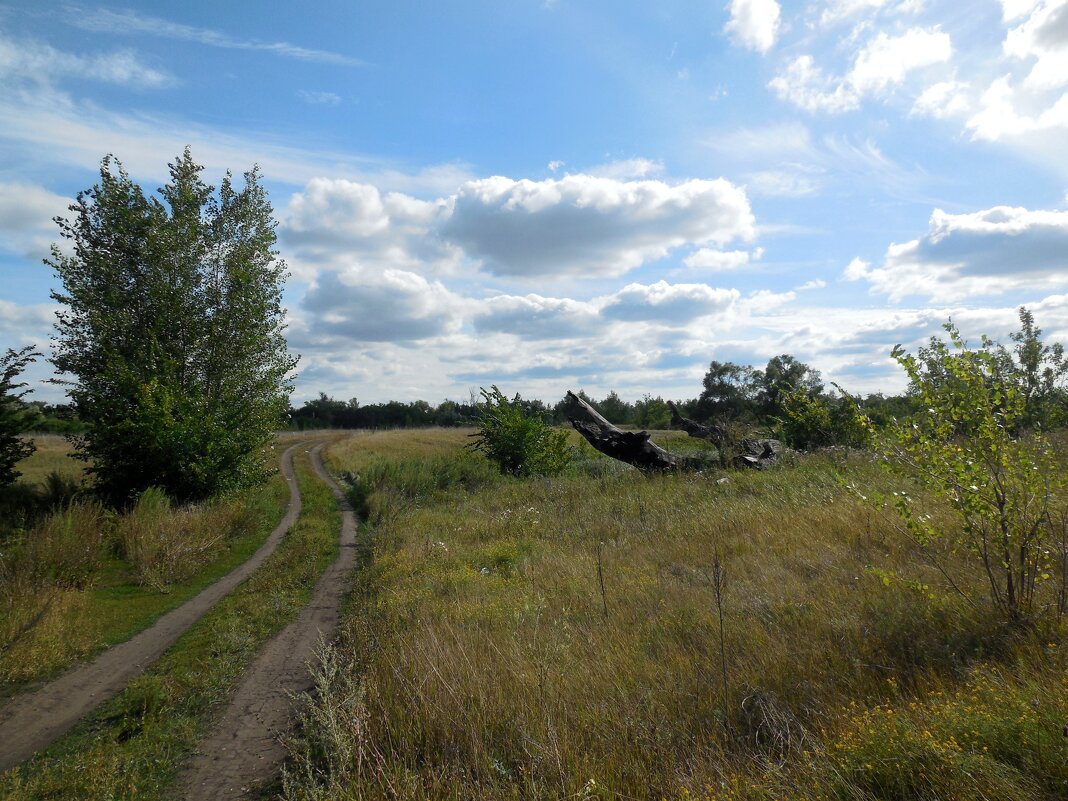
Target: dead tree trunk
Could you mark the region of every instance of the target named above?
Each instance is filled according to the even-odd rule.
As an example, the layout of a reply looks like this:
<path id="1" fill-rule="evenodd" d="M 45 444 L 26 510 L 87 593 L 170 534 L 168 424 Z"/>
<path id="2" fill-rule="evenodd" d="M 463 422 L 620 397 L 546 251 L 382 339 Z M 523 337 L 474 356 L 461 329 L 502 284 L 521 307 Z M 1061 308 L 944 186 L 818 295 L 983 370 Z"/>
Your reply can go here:
<path id="1" fill-rule="evenodd" d="M 587 402 L 569 390 L 567 396 L 582 407 L 594 421 L 595 425 L 569 417 L 570 423 L 597 451 L 643 470 L 673 470 L 684 466 L 684 459 L 661 448 L 650 440 L 650 436 L 647 431 L 633 432 L 623 431 L 611 423 Z"/>
<path id="2" fill-rule="evenodd" d="M 651 441 L 649 433 L 645 431 L 633 432 L 623 431 L 604 418 L 593 406 L 569 390 L 566 395 L 585 410 L 595 425 L 569 416 L 570 423 L 599 452 L 643 470 L 700 470 L 712 466 L 707 459 L 677 455 L 665 450 Z M 690 436 L 710 441 L 720 452 L 723 464 L 743 468 L 763 469 L 777 462 L 782 446 L 777 439 L 744 439 L 732 446 L 727 428 L 717 425 L 707 426 L 681 416 L 673 402 L 667 401 L 672 414 L 672 426 L 686 431 Z"/>
<path id="3" fill-rule="evenodd" d="M 681 416 L 676 406 L 672 401 L 667 401 L 672 416 L 671 423 L 673 427 L 686 431 L 690 436 L 708 440 L 720 451 L 724 462 L 739 467 L 758 469 L 763 469 L 777 462 L 782 449 L 782 443 L 776 439 L 758 438 L 760 439 L 745 438 L 732 447 L 727 429 L 720 425 L 707 426 Z"/>

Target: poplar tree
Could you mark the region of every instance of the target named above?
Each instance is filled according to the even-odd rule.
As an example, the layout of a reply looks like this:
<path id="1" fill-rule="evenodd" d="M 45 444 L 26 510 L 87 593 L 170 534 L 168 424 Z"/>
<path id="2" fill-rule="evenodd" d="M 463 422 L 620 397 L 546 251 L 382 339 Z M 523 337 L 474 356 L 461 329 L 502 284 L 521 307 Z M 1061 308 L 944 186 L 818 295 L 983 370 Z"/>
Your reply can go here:
<path id="1" fill-rule="evenodd" d="M 257 167 L 244 174 L 244 187 L 236 188 L 228 171 L 217 191 L 205 183 L 188 149 L 170 167 L 170 179 L 156 197 L 147 197 L 113 155 L 102 159 L 99 183 L 77 195 L 70 218 L 54 218 L 69 246 L 65 252 L 54 246 L 47 262 L 57 273 L 63 288 L 51 294 L 62 306 L 57 316 L 53 363 L 60 372 L 69 375 L 68 392 L 86 431 L 74 438 L 77 455 L 88 461 L 98 489 L 113 502 L 125 502 L 149 486 L 158 486 L 178 500 L 198 499 L 261 479 L 263 467 L 259 452 L 286 413 L 296 359 L 287 350 L 282 291 L 287 272 L 274 247 L 276 223 Z"/>

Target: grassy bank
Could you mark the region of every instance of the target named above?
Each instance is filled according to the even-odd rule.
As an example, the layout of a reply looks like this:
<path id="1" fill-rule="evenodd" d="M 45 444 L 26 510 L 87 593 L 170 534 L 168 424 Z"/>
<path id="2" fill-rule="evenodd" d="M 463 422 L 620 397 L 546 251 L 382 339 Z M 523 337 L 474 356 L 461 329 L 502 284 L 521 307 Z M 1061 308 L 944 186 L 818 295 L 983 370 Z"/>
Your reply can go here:
<path id="1" fill-rule="evenodd" d="M 320 699 L 307 710 L 304 756 L 291 767 L 289 799 L 826 798 L 854 799 L 1063 798 L 1068 777 L 1066 665 L 1058 626 L 1022 634 L 1003 628 L 987 603 L 985 578 L 963 554 L 918 548 L 902 531 L 894 513 L 873 509 L 843 487 L 843 477 L 866 493 L 913 487 L 906 478 L 892 478 L 861 456 L 809 456 L 769 473 L 646 476 L 585 463 L 560 479 L 505 480 L 461 453 L 462 431 L 363 434 L 330 448 L 330 466 L 358 483 L 357 495 L 374 522 L 374 563 L 363 572 L 341 649 L 330 654 L 320 676 Z"/>
<path id="2" fill-rule="evenodd" d="M 315 582 L 336 554 L 340 514 L 328 489 L 314 477 L 304 454 L 296 460 L 303 503 L 300 521 L 258 571 L 185 634 L 149 671 L 59 742 L 27 764 L 0 776 L 0 797 L 7 799 L 151 799 L 164 797 L 183 760 L 208 729 L 219 705 L 229 696 L 262 643 L 282 629 L 307 602 Z"/>
<path id="3" fill-rule="evenodd" d="M 30 683 L 44 679 L 112 644 L 125 640 L 242 563 L 256 550 L 282 516 L 289 495 L 285 480 L 278 476 L 262 488 L 239 495 L 176 509 L 160 493 L 149 494 L 129 513 L 118 515 L 85 498 L 68 504 L 0 544 L 0 694 L 9 695 Z M 62 448 L 48 442 L 21 465 L 27 478 L 57 470 L 71 472 L 71 465 L 62 463 Z"/>

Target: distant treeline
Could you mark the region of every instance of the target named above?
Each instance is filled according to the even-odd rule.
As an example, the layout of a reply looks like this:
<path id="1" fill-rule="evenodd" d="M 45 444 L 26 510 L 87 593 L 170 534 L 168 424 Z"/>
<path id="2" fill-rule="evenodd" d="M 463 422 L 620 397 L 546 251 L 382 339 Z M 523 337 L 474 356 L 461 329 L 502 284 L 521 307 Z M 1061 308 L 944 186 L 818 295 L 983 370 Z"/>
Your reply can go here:
<path id="1" fill-rule="evenodd" d="M 773 425 L 785 415 L 788 400 L 800 393 L 832 406 L 843 403 L 842 393 L 826 390 L 817 371 L 787 354 L 772 358 L 763 369 L 713 360 L 703 380 L 703 390 L 697 398 L 674 400 L 682 415 L 702 421 L 732 420 L 751 425 Z M 435 406 L 425 401 L 362 404 L 355 398 L 348 401 L 336 400 L 322 392 L 318 398 L 290 411 L 290 427 L 296 429 L 333 428 L 388 428 L 474 425 L 479 415 L 478 398 L 473 395 L 468 401 L 447 400 Z M 612 424 L 648 429 L 669 428 L 671 415 L 666 398 L 647 394 L 632 403 L 613 391 L 603 398 L 595 400 L 582 391 L 578 395 L 595 405 Z M 911 413 L 913 401 L 909 395 L 888 396 L 874 394 L 860 400 L 867 414 L 876 424 Z M 570 416 L 582 417 L 584 413 L 565 397 L 551 405 L 538 399 L 522 399 L 521 403 L 529 413 L 537 413 L 555 423 L 566 423 Z"/>

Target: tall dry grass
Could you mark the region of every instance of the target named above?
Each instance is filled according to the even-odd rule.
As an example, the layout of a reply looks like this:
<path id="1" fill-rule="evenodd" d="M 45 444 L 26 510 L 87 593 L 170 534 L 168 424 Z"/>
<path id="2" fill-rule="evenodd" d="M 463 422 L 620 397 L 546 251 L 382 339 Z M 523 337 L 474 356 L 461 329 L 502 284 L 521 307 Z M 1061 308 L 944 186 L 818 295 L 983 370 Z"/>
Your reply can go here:
<path id="1" fill-rule="evenodd" d="M 287 797 L 372 799 L 741 798 L 947 798 L 982 779 L 997 788 L 1025 776 L 1013 798 L 1044 798 L 1068 773 L 1054 743 L 1033 759 L 1026 738 L 1068 711 L 1058 628 L 1044 632 L 1048 643 L 1005 630 L 984 600 L 984 577 L 963 555 L 923 549 L 903 534 L 894 515 L 863 504 L 842 486 L 841 474 L 861 488 L 888 490 L 891 479 L 866 460 L 815 456 L 786 469 L 755 474 L 644 476 L 633 471 L 523 481 L 500 478 L 443 489 L 436 468 L 434 493 L 403 493 L 388 479 L 365 495 L 373 529 L 374 563 L 360 577 L 342 648 L 323 657 L 316 702 L 306 706 L 303 744 L 287 778 Z M 331 464 L 340 473 L 410 476 L 434 465 L 396 435 L 399 466 L 370 469 L 388 456 L 387 443 L 370 435 L 331 448 Z M 908 748 L 880 741 L 873 720 L 887 707 L 920 739 Z M 1000 687 L 1001 709 L 996 691 L 943 715 L 933 698 L 985 683 Z M 442 435 L 426 447 L 443 459 L 458 443 Z M 1041 710 L 1023 719 L 1016 703 L 1030 692 Z M 964 730 L 980 732 L 957 757 L 938 751 L 962 743 Z M 978 726 L 984 715 L 1003 715 L 1001 727 Z M 923 779 L 908 783 L 915 764 L 927 758 Z M 865 766 L 879 764 L 884 778 L 868 781 Z M 955 525 L 945 511 L 935 522 Z"/>
<path id="2" fill-rule="evenodd" d="M 175 508 L 166 494 L 158 488 L 150 488 L 141 495 L 135 505 L 117 521 L 116 538 L 120 553 L 129 564 L 141 584 L 162 591 L 171 585 L 184 581 L 209 562 L 229 538 L 237 537 L 253 528 L 259 521 L 259 516 L 244 498 L 230 498 Z"/>

